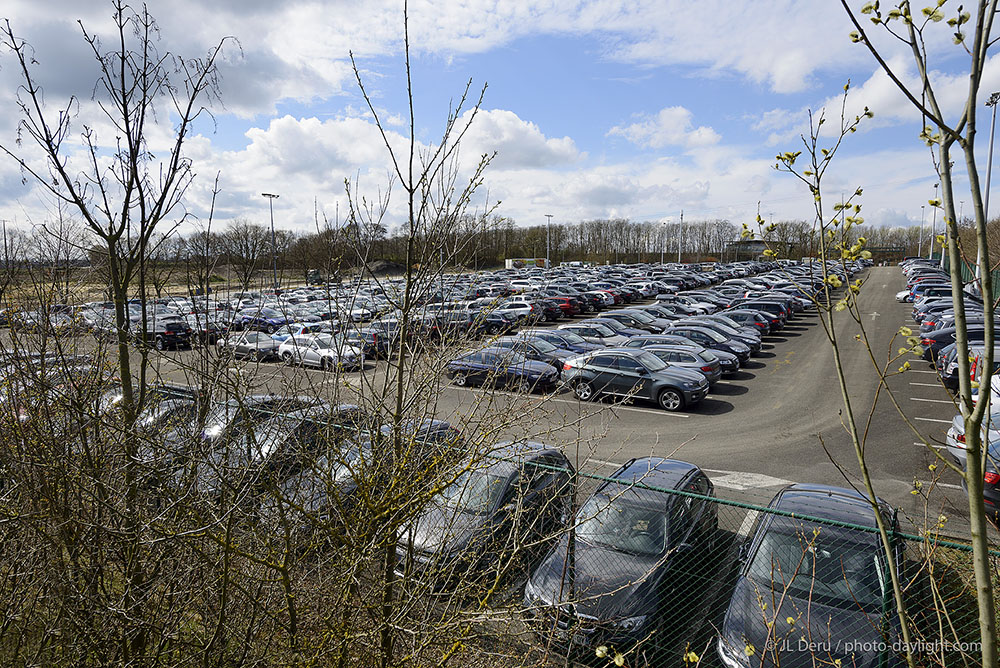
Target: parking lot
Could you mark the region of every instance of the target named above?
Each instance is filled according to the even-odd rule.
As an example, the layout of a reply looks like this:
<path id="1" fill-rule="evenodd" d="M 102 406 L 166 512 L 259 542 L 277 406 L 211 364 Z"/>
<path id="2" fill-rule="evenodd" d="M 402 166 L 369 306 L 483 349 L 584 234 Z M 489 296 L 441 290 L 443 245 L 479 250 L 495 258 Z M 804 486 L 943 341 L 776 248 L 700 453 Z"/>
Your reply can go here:
<path id="1" fill-rule="evenodd" d="M 777 335 L 764 337 L 762 351 L 737 373 L 719 382 L 699 405 L 679 412 L 665 412 L 652 403 L 579 402 L 565 386 L 550 394 L 525 395 L 490 388 L 456 387 L 440 377 L 433 393 L 434 415 L 469 429 L 483 427 L 478 416 L 507 415 L 518 417 L 501 434 L 487 425 L 495 437 L 527 437 L 565 447 L 582 472 L 606 473 L 631 458 L 656 455 L 694 462 L 709 474 L 721 497 L 763 504 L 789 481 L 860 486 L 854 449 L 841 421 L 843 409 L 831 349 L 818 314 L 812 309 L 798 315 Z M 838 314 L 836 330 L 854 413 L 867 433 L 866 454 L 875 489 L 919 526 L 924 516 L 945 513 L 950 519 L 947 531 L 959 531 L 968 513 L 957 475 L 943 467 L 929 470 L 935 459 L 895 410 L 884 388 L 873 405 L 879 383 L 864 345 L 853 339 L 858 326 L 843 313 Z M 368 361 L 364 371 L 333 373 L 276 363 L 231 362 L 227 377 L 258 392 L 318 394 L 339 402 L 378 395 L 386 380 L 387 363 Z M 864 326 L 881 365 L 904 343 L 893 336 L 902 325 L 913 327 L 909 305 L 896 303 L 892 297 L 903 281 L 897 267 L 874 267 L 867 270 L 860 304 Z M 910 371 L 892 376 L 886 384 L 921 435 L 939 444 L 955 410 L 950 397 L 926 363 L 914 360 Z M 198 349 L 153 353 L 151 361 L 155 373 L 162 381 L 188 384 L 216 353 Z M 923 481 L 929 502 L 912 493 L 915 480 Z M 93 346 L 89 337 L 79 337 L 79 346 Z M 898 368 L 900 361 L 890 364 L 890 372 Z"/>

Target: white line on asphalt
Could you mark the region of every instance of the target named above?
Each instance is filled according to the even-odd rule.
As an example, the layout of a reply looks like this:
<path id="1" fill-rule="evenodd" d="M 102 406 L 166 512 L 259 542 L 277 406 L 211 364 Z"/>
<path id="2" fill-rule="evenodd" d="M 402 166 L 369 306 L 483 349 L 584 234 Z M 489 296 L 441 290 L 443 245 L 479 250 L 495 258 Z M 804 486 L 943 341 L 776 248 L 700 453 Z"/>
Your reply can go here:
<path id="1" fill-rule="evenodd" d="M 907 373 L 916 373 L 933 374 L 937 374 L 937 372 L 933 370 L 925 370 L 911 369 L 907 371 L 909 372 Z"/>
<path id="2" fill-rule="evenodd" d="M 791 483 L 791 481 L 762 474 L 742 472 L 722 471 L 718 471 L 707 469 L 706 470 L 713 473 L 721 473 L 722 475 L 717 477 L 713 477 L 712 481 L 715 486 L 739 490 L 753 489 L 786 485 Z"/>
<path id="3" fill-rule="evenodd" d="M 939 384 L 910 382 L 909 384 L 913 386 L 930 387 L 934 387 L 938 388 L 943 387 Z"/>
<path id="4" fill-rule="evenodd" d="M 747 511 L 747 513 L 737 533 L 741 536 L 748 537 L 750 530 L 757 518 L 760 511 L 754 510 Z"/>
<path id="5" fill-rule="evenodd" d="M 617 468 L 621 466 L 621 464 L 613 462 L 596 459 L 591 458 L 587 460 L 588 463 L 592 463 L 600 466 L 604 466 L 608 467 Z"/>
<path id="6" fill-rule="evenodd" d="M 948 420 L 934 419 L 932 418 L 916 417 L 913 419 L 923 421 L 939 423 L 952 425 L 952 421 Z"/>
<path id="7" fill-rule="evenodd" d="M 954 402 L 950 400 L 934 399 L 928 399 L 913 397 L 909 399 L 916 401 L 930 402 L 947 404 L 954 405 Z"/>
<path id="8" fill-rule="evenodd" d="M 692 417 L 687 414 L 626 406 L 617 405 L 607 407 L 617 411 L 619 410 L 648 413 L 666 417 L 687 418 Z M 471 392 L 480 393 L 501 394 L 517 396 L 526 396 L 519 393 L 497 390 L 486 390 L 474 388 L 455 388 L 458 389 L 464 389 Z M 542 398 L 546 401 L 580 405 L 585 405 L 589 403 L 573 399 L 564 399 L 548 396 Z M 602 404 L 592 404 L 599 407 Z"/>
<path id="9" fill-rule="evenodd" d="M 956 484 L 944 483 L 936 483 L 936 485 L 940 487 L 944 487 L 950 489 L 956 489 L 960 490 L 963 489 L 960 485 Z"/>

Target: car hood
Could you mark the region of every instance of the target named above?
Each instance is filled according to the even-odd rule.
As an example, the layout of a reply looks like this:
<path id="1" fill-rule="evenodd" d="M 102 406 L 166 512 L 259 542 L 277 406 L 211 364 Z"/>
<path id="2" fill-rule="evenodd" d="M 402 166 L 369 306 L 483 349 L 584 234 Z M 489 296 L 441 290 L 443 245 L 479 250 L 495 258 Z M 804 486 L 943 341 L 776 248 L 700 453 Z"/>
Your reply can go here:
<path id="1" fill-rule="evenodd" d="M 662 557 L 648 557 L 627 555 L 608 548 L 588 544 L 580 540 L 575 541 L 575 568 L 573 574 L 574 597 L 569 596 L 569 577 L 565 571 L 568 537 L 564 536 L 558 545 L 545 559 L 532 575 L 531 584 L 535 592 L 542 597 L 544 604 L 557 605 L 573 602 L 577 613 L 601 619 L 620 619 L 653 613 L 656 602 L 657 585 L 664 568 L 660 563 Z"/>
<path id="2" fill-rule="evenodd" d="M 400 531 L 400 546 L 406 546 L 412 536 L 414 550 L 427 553 L 435 553 L 451 551 L 466 545 L 474 534 L 482 528 L 488 518 L 484 515 L 479 515 L 462 512 L 444 504 L 433 504 L 411 524 Z"/>
<path id="3" fill-rule="evenodd" d="M 702 383 L 705 378 L 703 374 L 695 370 L 675 365 L 671 365 L 670 367 L 656 372 L 656 375 L 671 380 L 677 380 L 681 381 Z"/>
<path id="4" fill-rule="evenodd" d="M 816 658 L 818 663 L 864 668 L 878 665 L 878 649 L 883 643 L 892 644 L 892 638 L 884 639 L 878 629 L 880 622 L 879 615 L 866 613 L 858 607 L 848 608 L 834 607 L 800 598 L 768 588 L 762 589 L 747 577 L 741 577 L 737 583 L 724 618 L 721 636 L 724 642 L 742 654 L 749 645 L 754 648 L 753 666 L 792 665 L 813 665 L 812 658 Z M 758 600 L 758 594 L 769 604 L 781 603 L 776 610 L 769 606 L 763 611 Z M 764 648 L 774 647 L 776 639 L 778 648 L 770 650 Z M 774 624 L 768 629 L 767 622 Z M 775 653 L 780 661 L 775 662 Z"/>

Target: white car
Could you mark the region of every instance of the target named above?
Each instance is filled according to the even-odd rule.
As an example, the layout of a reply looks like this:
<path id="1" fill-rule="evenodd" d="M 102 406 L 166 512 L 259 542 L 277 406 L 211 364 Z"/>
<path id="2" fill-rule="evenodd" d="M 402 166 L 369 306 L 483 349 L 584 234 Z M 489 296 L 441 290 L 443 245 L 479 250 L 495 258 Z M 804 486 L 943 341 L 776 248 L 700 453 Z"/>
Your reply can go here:
<path id="1" fill-rule="evenodd" d="M 317 334 L 313 335 L 290 336 L 278 348 L 278 356 L 289 365 L 300 364 L 304 366 L 311 366 L 326 370 L 341 368 L 363 369 L 365 359 L 363 351 L 358 347 L 348 344 L 344 336 L 331 334 Z"/>
<path id="2" fill-rule="evenodd" d="M 909 289 L 906 289 L 896 293 L 895 297 L 897 302 L 908 302 L 910 299 L 910 293 Z"/>

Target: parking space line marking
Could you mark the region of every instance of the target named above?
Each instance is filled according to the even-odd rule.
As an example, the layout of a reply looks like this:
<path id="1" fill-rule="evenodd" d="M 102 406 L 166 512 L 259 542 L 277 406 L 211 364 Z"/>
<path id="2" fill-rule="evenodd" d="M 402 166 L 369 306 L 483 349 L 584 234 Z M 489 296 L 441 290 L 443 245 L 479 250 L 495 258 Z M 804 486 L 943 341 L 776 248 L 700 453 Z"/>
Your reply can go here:
<path id="1" fill-rule="evenodd" d="M 686 419 L 692 416 L 686 414 L 673 412 L 619 405 L 608 406 L 593 402 L 584 402 L 574 399 L 564 399 L 553 396 L 539 395 L 523 395 L 519 393 L 500 390 L 486 390 L 475 388 L 454 388 L 457 389 L 464 389 L 471 392 L 480 393 L 501 394 L 515 396 L 539 397 L 544 401 L 556 402 L 580 405 L 591 405 L 609 408 L 616 410 L 624 410 L 648 413 L 668 417 L 673 417 Z"/>
<path id="2" fill-rule="evenodd" d="M 950 489 L 956 489 L 961 490 L 963 489 L 961 485 L 948 483 L 942 483 L 938 482 L 940 483 L 936 483 L 936 486 L 943 487 Z"/>
<path id="3" fill-rule="evenodd" d="M 593 463 L 602 466 L 617 468 L 621 466 L 621 464 L 613 462 L 591 458 L 587 460 L 587 463 Z"/>
<path id="4" fill-rule="evenodd" d="M 932 370 L 927 370 L 909 369 L 908 372 L 911 373 L 937 374 L 937 372 Z"/>
<path id="5" fill-rule="evenodd" d="M 913 386 L 930 387 L 934 387 L 939 388 L 943 386 L 939 384 L 929 383 L 924 383 L 910 382 L 909 384 Z"/>
<path id="6" fill-rule="evenodd" d="M 763 474 L 744 472 L 721 471 L 706 469 L 706 471 L 714 473 L 721 473 L 721 476 L 712 478 L 712 482 L 716 487 L 720 487 L 734 489 L 742 491 L 748 489 L 762 488 L 786 485 L 791 483 L 792 481 Z"/>
<path id="7" fill-rule="evenodd" d="M 745 537 L 749 537 L 749 532 L 757 518 L 760 511 L 754 510 L 749 510 L 743 520 L 737 532 L 738 535 Z"/>
<path id="8" fill-rule="evenodd" d="M 951 425 L 953 421 L 947 420 L 936 419 L 932 418 L 916 417 L 913 419 L 923 421 L 932 422 Z"/>
<path id="9" fill-rule="evenodd" d="M 928 399 L 922 398 L 912 397 L 909 399 L 916 401 L 931 402 L 938 403 L 942 403 L 952 405 L 954 405 L 954 402 L 950 400 L 936 399 Z"/>

